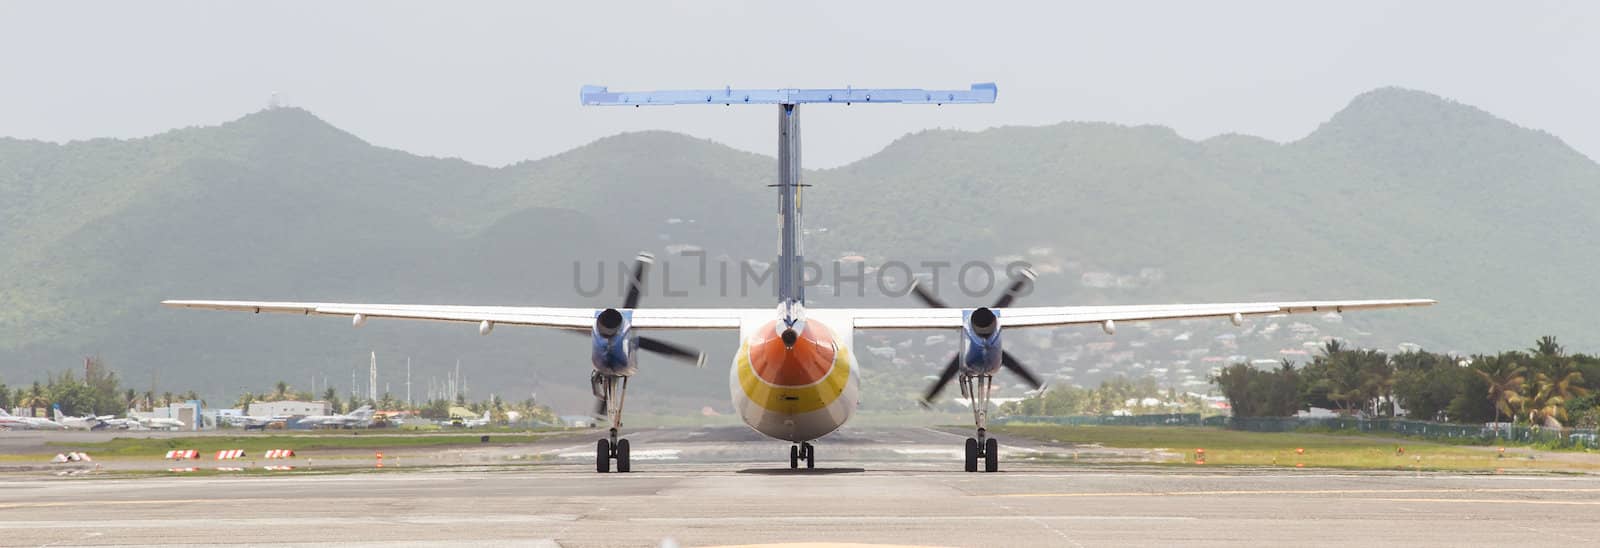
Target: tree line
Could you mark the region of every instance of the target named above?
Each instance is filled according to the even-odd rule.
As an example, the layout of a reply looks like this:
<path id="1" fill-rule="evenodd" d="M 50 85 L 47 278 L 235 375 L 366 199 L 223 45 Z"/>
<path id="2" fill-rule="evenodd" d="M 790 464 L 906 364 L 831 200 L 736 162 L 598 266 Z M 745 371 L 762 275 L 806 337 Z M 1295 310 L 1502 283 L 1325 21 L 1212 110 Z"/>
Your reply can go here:
<path id="1" fill-rule="evenodd" d="M 153 390 L 140 391 L 122 386 L 120 377 L 98 357 L 86 358 L 81 378 L 73 367 L 58 373 L 48 373 L 45 382 L 35 381 L 28 387 L 11 387 L 0 381 L 0 409 L 28 408 L 34 416 L 47 416 L 52 407 L 57 406 L 67 415 L 121 416 L 130 410 L 148 411 L 174 403 L 197 401 L 209 406 L 193 389 L 178 394 L 170 391 L 157 393 Z M 310 391 L 298 390 L 281 380 L 269 390 L 261 392 L 243 392 L 233 403 L 236 408 L 247 411 L 252 402 L 326 400 L 334 413 L 346 413 L 363 405 L 369 405 L 380 411 L 408 411 L 431 420 L 449 420 L 451 407 L 463 407 L 477 414 L 489 411 L 493 420 L 504 421 L 508 412 L 516 411 L 522 419 L 551 424 L 560 424 L 555 412 L 530 398 L 520 402 L 507 402 L 497 398 L 481 401 L 468 401 L 463 393 L 451 400 L 441 399 L 409 404 L 386 392 L 376 401 L 357 397 L 342 401 L 336 388 L 330 386 L 318 397 Z"/>
<path id="2" fill-rule="evenodd" d="M 1231 407 L 1234 417 L 1286 417 L 1316 406 L 1347 415 L 1374 417 L 1398 417 L 1441 422 L 1468 423 L 1508 422 L 1549 427 L 1594 427 L 1600 419 L 1600 357 L 1568 353 L 1553 336 L 1544 336 L 1527 349 L 1463 356 L 1417 351 L 1389 354 L 1377 350 L 1353 348 L 1336 339 L 1326 342 L 1315 357 L 1301 366 L 1285 358 L 1276 367 L 1264 369 L 1241 362 L 1224 368 L 1212 378 Z"/>

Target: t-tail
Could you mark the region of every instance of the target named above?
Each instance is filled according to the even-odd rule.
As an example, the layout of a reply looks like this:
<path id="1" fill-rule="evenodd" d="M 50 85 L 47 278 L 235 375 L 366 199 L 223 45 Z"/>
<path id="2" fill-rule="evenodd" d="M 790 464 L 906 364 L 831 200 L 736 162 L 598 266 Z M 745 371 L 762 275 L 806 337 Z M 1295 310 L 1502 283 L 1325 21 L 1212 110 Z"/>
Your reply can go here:
<path id="1" fill-rule="evenodd" d="M 802 190 L 807 186 L 801 182 L 800 105 L 808 103 L 853 104 L 889 103 L 894 104 L 963 104 L 994 103 L 998 88 L 992 83 L 981 83 L 964 90 L 838 88 L 830 89 L 735 89 L 731 88 L 624 92 L 614 92 L 602 86 L 584 86 L 580 92 L 581 104 L 593 106 L 614 106 L 774 104 L 779 107 L 779 177 L 776 185 L 779 195 L 780 244 L 776 265 L 779 329 L 784 342 L 791 347 L 805 324 L 804 261 L 801 243 Z"/>

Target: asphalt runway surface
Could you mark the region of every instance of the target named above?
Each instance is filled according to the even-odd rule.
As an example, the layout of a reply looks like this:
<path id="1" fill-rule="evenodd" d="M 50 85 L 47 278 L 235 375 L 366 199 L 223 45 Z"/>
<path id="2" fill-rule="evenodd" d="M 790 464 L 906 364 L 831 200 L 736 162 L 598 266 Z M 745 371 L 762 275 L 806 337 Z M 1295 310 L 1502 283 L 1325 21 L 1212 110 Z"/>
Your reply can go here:
<path id="1" fill-rule="evenodd" d="M 739 427 L 653 429 L 632 434 L 634 473 L 600 475 L 593 472 L 593 433 L 562 436 L 514 448 L 491 448 L 495 464 L 405 468 L 323 475 L 104 478 L 14 474 L 0 476 L 0 545 L 208 544 L 313 545 L 336 542 L 364 545 L 684 546 L 797 543 L 848 543 L 939 546 L 1257 545 L 1429 545 L 1594 544 L 1600 541 L 1600 477 L 1581 475 L 1524 476 L 1114 465 L 1036 457 L 1063 449 L 1018 443 L 1004 445 L 1002 471 L 990 474 L 960 472 L 960 436 L 925 428 L 851 428 L 817 442 L 818 470 L 788 470 L 786 443 L 765 440 Z"/>

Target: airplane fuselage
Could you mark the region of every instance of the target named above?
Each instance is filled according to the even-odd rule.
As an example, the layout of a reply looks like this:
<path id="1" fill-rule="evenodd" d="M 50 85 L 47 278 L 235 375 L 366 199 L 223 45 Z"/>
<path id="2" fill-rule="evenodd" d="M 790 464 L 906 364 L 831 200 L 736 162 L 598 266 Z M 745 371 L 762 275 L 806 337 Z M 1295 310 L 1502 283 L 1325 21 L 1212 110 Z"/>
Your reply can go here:
<path id="1" fill-rule="evenodd" d="M 825 311 L 811 311 L 791 346 L 782 339 L 778 321 L 747 321 L 741 335 L 741 345 L 731 365 L 729 379 L 733 406 L 747 425 L 766 436 L 793 442 L 815 440 L 839 428 L 850 419 L 858 405 L 860 370 L 852 349 L 852 333 L 848 319 L 830 322 Z"/>

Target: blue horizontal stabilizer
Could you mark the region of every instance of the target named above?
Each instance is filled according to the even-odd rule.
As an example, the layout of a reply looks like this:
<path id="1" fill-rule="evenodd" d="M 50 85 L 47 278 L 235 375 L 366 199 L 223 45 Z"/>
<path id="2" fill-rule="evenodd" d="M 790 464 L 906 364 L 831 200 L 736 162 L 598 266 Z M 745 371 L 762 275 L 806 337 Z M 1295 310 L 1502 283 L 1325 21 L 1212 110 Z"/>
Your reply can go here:
<path id="1" fill-rule="evenodd" d="M 972 104 L 994 103 L 998 89 L 994 83 L 972 84 L 970 90 L 872 89 L 735 89 L 727 88 L 716 90 L 671 90 L 628 92 L 613 92 L 602 86 L 583 86 L 580 94 L 581 104 L 589 106 L 620 106 L 702 104 L 777 104 L 834 103 Z"/>

